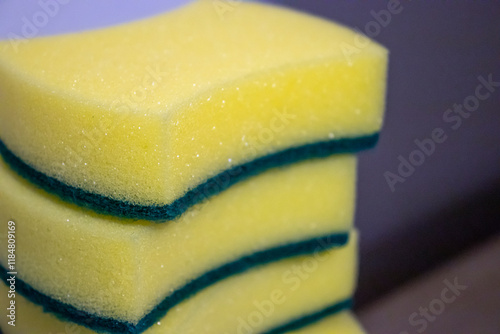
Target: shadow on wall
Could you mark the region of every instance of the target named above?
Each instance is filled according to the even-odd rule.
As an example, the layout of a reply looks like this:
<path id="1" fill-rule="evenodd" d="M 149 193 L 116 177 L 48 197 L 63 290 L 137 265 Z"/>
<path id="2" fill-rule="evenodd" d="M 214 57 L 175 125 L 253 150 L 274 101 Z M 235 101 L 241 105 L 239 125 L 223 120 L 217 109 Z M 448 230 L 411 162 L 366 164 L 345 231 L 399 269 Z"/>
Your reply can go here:
<path id="1" fill-rule="evenodd" d="M 373 301 L 402 284 L 432 269 L 478 243 L 483 241 L 500 232 L 500 177 L 490 189 L 481 192 L 462 202 L 441 210 L 427 217 L 422 218 L 403 234 L 390 237 L 386 240 L 378 243 L 376 248 L 368 248 L 361 244 L 361 261 L 359 287 L 356 294 L 356 308 L 360 308 Z"/>

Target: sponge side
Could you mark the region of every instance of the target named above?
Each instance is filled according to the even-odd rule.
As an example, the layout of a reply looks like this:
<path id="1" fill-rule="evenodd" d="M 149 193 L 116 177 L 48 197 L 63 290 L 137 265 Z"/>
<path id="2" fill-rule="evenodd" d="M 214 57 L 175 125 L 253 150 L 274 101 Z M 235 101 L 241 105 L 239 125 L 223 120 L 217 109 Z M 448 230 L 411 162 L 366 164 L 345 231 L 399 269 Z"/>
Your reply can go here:
<path id="1" fill-rule="evenodd" d="M 360 36 L 347 28 L 320 19 L 267 5 L 242 3 L 222 19 L 209 1 L 198 1 L 179 10 L 138 22 L 96 31 L 35 39 L 19 45 L 17 51 L 9 47 L 0 56 L 0 97 L 4 102 L 0 110 L 0 138 L 13 153 L 33 168 L 66 184 L 89 192 L 133 204 L 162 205 L 170 203 L 207 179 L 229 168 L 284 149 L 324 141 L 371 135 L 381 128 L 384 103 L 387 51 L 372 41 L 352 54 L 344 54 L 343 47 L 353 45 Z M 79 52 L 84 45 L 86 53 Z"/>
<path id="2" fill-rule="evenodd" d="M 129 331 L 136 333 L 160 334 L 179 333 L 234 333 L 241 327 L 249 327 L 256 332 L 286 333 L 290 330 L 278 330 L 282 328 L 297 328 L 308 325 L 314 321 L 319 321 L 329 313 L 339 313 L 349 304 L 344 302 L 352 294 L 355 277 L 355 241 L 348 246 L 339 250 L 318 252 L 313 256 L 299 257 L 259 268 L 217 284 L 181 304 L 147 329 L 138 327 Z M 56 330 L 81 330 L 81 333 L 95 333 L 95 331 L 57 318 L 18 295 L 16 300 L 19 317 L 16 327 L 6 326 L 6 320 L 2 318 L 1 329 L 8 329 L 12 333 L 30 332 L 34 334 L 52 332 Z M 0 291 L 7 293 L 6 284 L 1 284 Z M 255 323 L 254 318 L 262 319 Z"/>
<path id="3" fill-rule="evenodd" d="M 21 179 L 1 163 L 0 168 L 0 219 L 5 222 L 14 221 L 16 229 L 16 266 L 19 278 L 25 281 L 37 290 L 59 301 L 70 304 L 74 301 L 78 301 L 78 308 L 85 310 L 105 309 L 111 314 L 121 314 L 124 305 L 130 301 L 132 291 L 137 291 L 137 279 L 138 279 L 135 241 L 141 227 L 129 224 L 123 229 L 123 223 L 102 218 L 90 212 L 82 211 L 75 207 L 50 196 Z M 5 269 L 8 262 L 6 252 L 0 252 L 0 262 Z M 0 230 L 4 236 L 7 232 L 7 224 L 2 224 Z M 7 238 L 1 238 L 0 246 L 7 248 Z M 138 312 L 132 307 L 132 313 Z"/>
<path id="4" fill-rule="evenodd" d="M 358 148 L 349 146 L 341 147 L 342 139 L 359 139 L 377 134 L 381 127 L 385 96 L 384 86 L 379 83 L 385 81 L 385 58 L 364 56 L 349 65 L 345 61 L 325 60 L 285 67 L 263 74 L 250 76 L 206 93 L 186 106 L 186 112 L 171 114 L 170 127 L 165 136 L 170 153 L 167 162 L 169 174 L 176 178 L 166 190 L 165 196 L 171 201 L 183 193 L 183 189 L 190 189 L 229 168 L 263 157 L 267 157 L 294 147 L 297 155 L 314 157 L 337 153 L 355 152 Z M 315 148 L 326 143 L 333 143 L 325 152 L 318 153 Z M 276 156 L 274 163 L 280 165 L 280 156 Z"/>
<path id="5" fill-rule="evenodd" d="M 210 271 L 256 253 L 334 234 L 344 234 L 352 228 L 355 192 L 356 160 L 353 156 L 343 155 L 324 159 L 312 160 L 284 168 L 276 169 L 247 180 L 193 208 L 179 219 L 163 224 L 140 221 L 130 221 L 101 215 L 63 202 L 26 182 L 7 168 L 4 164 L 0 164 L 0 221 L 14 220 L 17 225 L 18 263 L 20 277 L 36 289 L 56 299 L 91 313 L 135 323 L 173 292 Z M 7 258 L 3 255 L 0 261 L 6 267 Z M 1 239 L 0 248 L 5 246 L 6 239 Z M 263 262 L 277 259 L 262 257 Z M 309 245 L 307 251 L 312 252 L 315 248 Z"/>
<path id="6" fill-rule="evenodd" d="M 176 307 L 171 316 L 167 315 L 157 327 L 173 329 L 172 333 L 180 333 L 193 334 L 202 332 L 216 334 L 237 332 L 239 328 L 249 326 L 257 333 L 271 332 L 276 329 L 283 328 L 291 323 L 306 325 L 305 317 L 313 317 L 328 309 L 339 311 L 333 305 L 349 299 L 355 288 L 357 260 L 356 256 L 357 242 L 354 234 L 349 244 L 344 248 L 320 252 L 312 256 L 305 256 L 283 261 L 251 271 L 243 275 L 234 277 L 211 287 Z M 268 306 L 272 304 L 274 308 Z"/>
<path id="7" fill-rule="evenodd" d="M 366 334 L 366 333 L 352 313 L 348 311 L 346 311 L 337 315 L 329 317 L 317 323 L 302 329 L 294 331 L 289 332 L 289 334 Z"/>
<path id="8" fill-rule="evenodd" d="M 141 291 L 147 300 L 159 302 L 158 297 L 167 294 L 169 286 L 179 287 L 182 283 L 199 276 L 209 269 L 219 267 L 223 264 L 272 247 L 294 244 L 313 239 L 349 232 L 353 226 L 356 178 L 356 158 L 348 154 L 324 159 L 313 160 L 285 168 L 270 171 L 240 184 L 216 197 L 213 201 L 207 202 L 197 211 L 192 211 L 179 219 L 177 223 L 157 226 L 148 231 L 147 237 L 142 243 L 145 247 L 141 262 L 141 280 L 154 288 Z M 158 282 L 172 282 L 172 284 L 158 284 Z"/>

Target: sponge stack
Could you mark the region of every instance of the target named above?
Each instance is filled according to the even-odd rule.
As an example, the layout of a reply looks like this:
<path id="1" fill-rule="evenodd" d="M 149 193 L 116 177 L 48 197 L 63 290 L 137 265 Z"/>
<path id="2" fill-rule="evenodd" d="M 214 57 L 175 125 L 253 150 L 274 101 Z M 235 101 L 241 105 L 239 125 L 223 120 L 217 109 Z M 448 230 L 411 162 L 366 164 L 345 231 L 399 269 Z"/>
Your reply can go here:
<path id="1" fill-rule="evenodd" d="M 210 1 L 196 1 L 177 10 L 141 21 L 95 31 L 33 39 L 12 49 L 6 44 L 0 59 L 0 121 L 0 233 L 9 234 L 9 220 L 15 224 L 16 245 L 15 276 L 17 319 L 14 327 L 4 317 L 0 326 L 5 333 L 44 333 L 78 328 L 79 333 L 211 333 L 218 334 L 261 333 L 363 333 L 348 310 L 356 279 L 357 235 L 353 228 L 356 175 L 356 152 L 375 146 L 383 119 L 387 50 L 372 42 L 353 53 L 342 52 L 361 37 L 345 27 L 281 8 L 253 3 L 240 3 L 222 17 Z M 5 283 L 11 275 L 8 253 L 0 251 L 0 276 Z M 1 249 L 7 249 L 7 238 L 0 239 Z M 2 285 L 0 293 L 7 294 L 9 287 Z"/>

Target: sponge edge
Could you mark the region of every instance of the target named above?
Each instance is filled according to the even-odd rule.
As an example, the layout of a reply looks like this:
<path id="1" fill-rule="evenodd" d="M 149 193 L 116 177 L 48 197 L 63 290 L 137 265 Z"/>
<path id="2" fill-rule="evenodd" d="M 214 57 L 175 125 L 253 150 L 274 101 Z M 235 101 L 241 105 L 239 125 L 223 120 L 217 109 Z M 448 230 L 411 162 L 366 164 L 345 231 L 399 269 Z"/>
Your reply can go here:
<path id="1" fill-rule="evenodd" d="M 190 299 L 180 304 L 163 318 L 125 330 L 121 329 L 118 333 L 157 333 L 166 334 L 173 333 L 197 334 L 202 332 L 209 334 L 234 333 L 242 327 L 250 327 L 256 332 L 266 332 L 279 333 L 281 328 L 298 328 L 302 325 L 307 325 L 328 315 L 339 312 L 349 306 L 348 300 L 354 289 L 356 271 L 355 240 L 349 246 L 342 249 L 317 253 L 313 256 L 298 257 L 262 267 L 228 279 L 221 284 L 214 285 L 195 295 Z M 68 325 L 49 314 L 43 313 L 41 309 L 19 295 L 16 298 L 18 317 L 17 329 L 25 328 L 29 333 L 39 333 L 35 330 L 55 330 Z M 6 292 L 6 287 L 3 283 L 0 292 Z M 82 333 L 94 333 L 86 330 L 82 328 Z M 104 328 L 94 330 L 107 332 Z M 7 328 L 3 319 L 2 328 Z M 21 318 L 27 320 L 22 323 Z"/>
<path id="2" fill-rule="evenodd" d="M 17 296 L 17 301 L 18 313 L 20 317 L 15 327 L 6 324 L 8 320 L 2 319 L 0 323 L 0 329 L 5 334 L 45 334 L 49 333 L 74 334 L 95 334 L 96 332 L 75 324 L 63 321 L 49 314 L 43 312 L 42 308 L 31 303 L 21 296 Z M 308 326 L 297 330 L 283 332 L 283 334 L 366 334 L 350 311 L 344 311 L 340 313 L 332 315 Z M 165 334 L 165 332 L 160 332 L 153 329 L 145 333 L 150 334 Z M 2 283 L 0 287 L 0 293 L 8 292 Z M 2 299 L 2 308 L 7 308 L 7 304 L 3 305 L 6 299 Z"/>
<path id="3" fill-rule="evenodd" d="M 354 208 L 356 169 L 356 158 L 347 154 L 324 159 L 312 160 L 264 173 L 239 184 L 198 206 L 177 220 L 164 224 L 156 224 L 143 221 L 132 222 L 101 215 L 67 204 L 29 184 L 0 162 L 0 221 L 14 220 L 17 227 L 18 265 L 20 277 L 36 289 L 59 300 L 86 311 L 133 322 L 137 322 L 173 290 L 178 289 L 209 271 L 248 255 L 275 247 L 348 231 L 352 228 Z M 6 267 L 6 253 L 2 252 L 0 262 Z M 6 247 L 6 239 L 1 239 L 0 247 Z"/>
<path id="4" fill-rule="evenodd" d="M 37 324 L 36 328 L 28 327 L 24 324 L 20 322 L 16 327 L 7 326 L 3 323 L 1 328 L 5 328 L 3 334 L 26 334 L 24 333 L 37 334 L 57 333 L 66 334 L 89 334 L 96 333 L 78 325 L 64 322 L 50 315 L 43 313 L 41 309 L 27 302 L 24 298 L 20 297 L 20 308 L 22 313 L 26 319 L 30 319 Z M 342 312 L 328 317 L 313 324 L 297 330 L 283 332 L 283 334 L 367 334 L 363 329 L 352 313 L 347 310 Z M 149 331 L 148 334 L 164 334 L 153 331 Z"/>
<path id="5" fill-rule="evenodd" d="M 366 334 L 366 333 L 352 313 L 348 311 L 345 311 L 335 316 L 331 316 L 315 324 L 309 326 L 305 328 L 299 330 L 288 332 L 288 334 Z"/>
<path id="6" fill-rule="evenodd" d="M 210 1 L 198 1 L 184 8 L 150 19 L 99 31 L 36 39 L 19 46 L 17 52 L 8 48 L 0 57 L 0 92 L 3 102 L 0 111 L 0 138 L 13 153 L 34 168 L 71 186 L 129 203 L 152 205 L 168 204 L 205 180 L 233 166 L 289 148 L 318 142 L 375 134 L 380 129 L 384 104 L 387 51 L 373 42 L 349 57 L 342 53 L 341 44 L 351 45 L 359 35 L 343 27 L 302 14 L 262 4 L 242 3 L 222 21 Z M 85 46 L 85 55 L 78 52 Z"/>

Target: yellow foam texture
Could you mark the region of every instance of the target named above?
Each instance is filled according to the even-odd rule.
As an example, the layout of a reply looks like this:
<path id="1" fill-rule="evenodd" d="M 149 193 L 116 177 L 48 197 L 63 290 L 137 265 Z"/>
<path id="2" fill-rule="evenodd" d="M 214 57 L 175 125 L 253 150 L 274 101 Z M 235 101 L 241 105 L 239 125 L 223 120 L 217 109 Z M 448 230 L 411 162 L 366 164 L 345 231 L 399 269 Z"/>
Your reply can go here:
<path id="1" fill-rule="evenodd" d="M 144 333 L 151 334 L 200 334 L 235 334 L 250 329 L 254 333 L 262 333 L 305 316 L 322 310 L 337 302 L 350 297 L 354 288 L 356 272 L 356 237 L 353 233 L 350 243 L 344 248 L 326 251 L 282 261 L 238 275 L 212 286 L 179 305 Z M 8 318 L 4 317 L 0 320 L 1 328 L 9 334 L 25 333 L 40 334 L 66 332 L 84 334 L 95 332 L 79 326 L 59 320 L 50 314 L 43 313 L 42 308 L 27 301 L 18 294 L 16 298 L 17 315 L 15 328 L 7 325 Z M 6 296 L 7 290 L 6 284 L 1 284 L 0 293 Z M 8 302 L 6 298 L 2 298 L 2 307 Z"/>
<path id="2" fill-rule="evenodd" d="M 337 315 L 331 316 L 315 324 L 309 326 L 305 328 L 298 330 L 289 332 L 289 334 L 366 334 L 366 333 L 352 313 L 348 311 L 345 311 Z"/>
<path id="3" fill-rule="evenodd" d="M 286 244 L 348 231 L 352 228 L 355 194 L 356 158 L 351 155 L 341 155 L 324 159 L 309 160 L 292 166 L 272 170 L 245 181 L 193 208 L 177 220 L 162 224 L 139 221 L 132 222 L 98 214 L 64 202 L 34 187 L 9 169 L 4 163 L 0 163 L 0 221 L 14 220 L 17 227 L 17 264 L 21 278 L 38 290 L 63 302 L 68 303 L 88 312 L 132 322 L 138 321 L 172 291 L 210 270 L 256 252 Z M 7 252 L 1 252 L 0 263 L 6 268 Z M 5 237 L 0 242 L 1 249 L 7 249 Z M 7 224 L 2 224 L 0 231 L 6 234 Z"/>
<path id="4" fill-rule="evenodd" d="M 105 29 L 66 35 L 38 38 L 12 46 L 8 40 L 0 44 L 0 138 L 13 153 L 36 169 L 69 185 L 94 193 L 135 204 L 158 205 L 170 203 L 188 190 L 230 167 L 295 146 L 340 138 L 370 135 L 380 130 L 384 104 L 387 51 L 377 44 L 340 25 L 290 10 L 263 4 L 239 2 L 233 10 L 223 13 L 214 8 L 214 1 L 196 1 L 185 7 L 156 17 Z"/>

